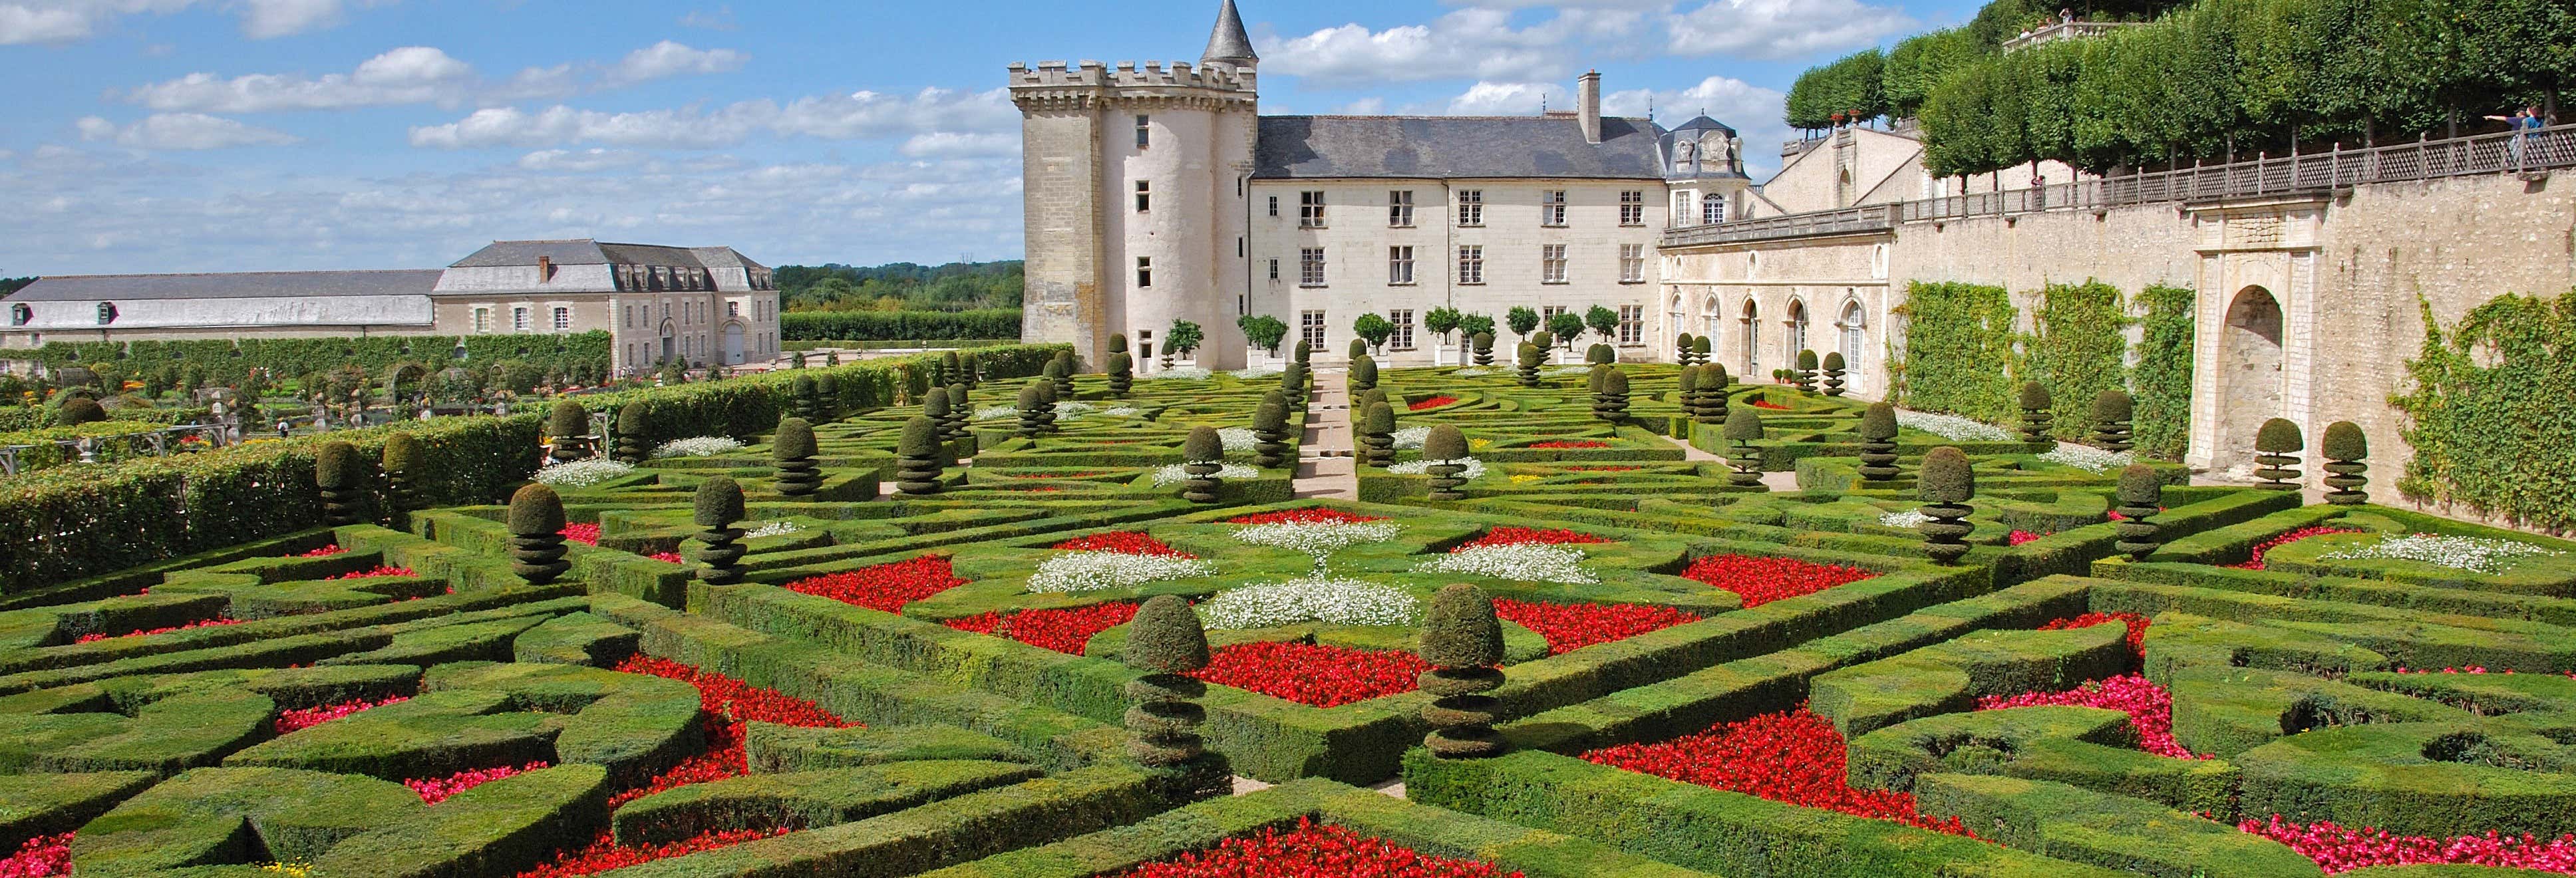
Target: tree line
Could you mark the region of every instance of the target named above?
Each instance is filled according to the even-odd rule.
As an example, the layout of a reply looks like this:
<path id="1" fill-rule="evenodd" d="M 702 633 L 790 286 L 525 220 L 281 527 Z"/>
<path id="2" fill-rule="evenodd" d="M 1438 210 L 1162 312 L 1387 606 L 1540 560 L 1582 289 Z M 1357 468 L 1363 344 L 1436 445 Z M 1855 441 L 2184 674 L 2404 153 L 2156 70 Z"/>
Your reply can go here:
<path id="1" fill-rule="evenodd" d="M 772 272 L 786 311 L 960 311 L 1020 308 L 1023 299 L 1023 262 L 1017 260 L 925 266 L 908 262 L 866 267 L 837 264 L 779 267 Z"/>

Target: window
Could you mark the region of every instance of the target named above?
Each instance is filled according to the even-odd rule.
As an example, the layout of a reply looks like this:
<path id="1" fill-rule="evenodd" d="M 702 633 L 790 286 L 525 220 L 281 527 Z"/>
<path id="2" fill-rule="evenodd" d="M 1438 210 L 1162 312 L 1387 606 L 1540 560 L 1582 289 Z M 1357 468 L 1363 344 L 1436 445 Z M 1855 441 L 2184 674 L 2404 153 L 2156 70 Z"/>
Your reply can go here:
<path id="1" fill-rule="evenodd" d="M 1674 192 L 1671 220 L 1675 224 L 1686 222 L 1688 218 L 1695 213 L 1692 209 L 1696 197 L 1694 193 L 1686 191 Z"/>
<path id="2" fill-rule="evenodd" d="M 1300 206 L 1299 227 L 1304 228 L 1320 228 L 1325 226 L 1325 192 L 1318 190 L 1300 192 Z"/>
<path id="3" fill-rule="evenodd" d="M 1542 283 L 1555 284 L 1567 283 L 1567 245 L 1561 244 L 1542 245 Z"/>
<path id="4" fill-rule="evenodd" d="M 1635 345 L 1643 343 L 1643 318 L 1644 306 L 1631 304 L 1618 306 L 1619 321 L 1617 327 L 1617 343 L 1623 345 Z"/>
<path id="5" fill-rule="evenodd" d="M 559 333 L 569 331 L 571 327 L 571 308 L 561 306 L 552 308 L 552 330 Z"/>
<path id="6" fill-rule="evenodd" d="M 30 305 L 22 304 L 11 304 L 10 314 L 11 326 L 22 326 L 32 321 L 32 310 Z"/>
<path id="7" fill-rule="evenodd" d="M 1548 305 L 1542 307 L 1541 312 L 1542 323 L 1540 328 L 1545 328 L 1547 322 L 1551 320 L 1557 315 L 1568 311 L 1568 307 L 1561 305 Z"/>
<path id="8" fill-rule="evenodd" d="M 1147 149 L 1150 145 L 1150 115 L 1139 114 L 1135 116 L 1135 144 L 1138 149 Z"/>
<path id="9" fill-rule="evenodd" d="M 1567 193 L 1562 190 L 1551 190 L 1543 193 L 1542 214 L 1542 226 L 1561 227 L 1567 225 Z"/>
<path id="10" fill-rule="evenodd" d="M 1390 191 L 1389 203 L 1390 207 L 1389 227 L 1412 227 L 1414 223 L 1414 193 L 1409 190 Z"/>
<path id="11" fill-rule="evenodd" d="M 1389 283 L 1395 285 L 1409 285 L 1415 283 L 1414 275 L 1415 259 L 1414 252 L 1415 248 L 1411 246 L 1394 246 L 1389 248 Z"/>
<path id="12" fill-rule="evenodd" d="M 1136 257 L 1136 288 L 1150 288 L 1152 284 L 1152 265 L 1150 257 Z"/>
<path id="13" fill-rule="evenodd" d="M 1481 190 L 1463 190 L 1457 193 L 1458 225 L 1462 227 L 1482 226 L 1482 217 L 1483 199 Z"/>
<path id="14" fill-rule="evenodd" d="M 1135 182 L 1135 211 L 1141 213 L 1149 212 L 1151 208 L 1151 198 L 1150 181 L 1139 180 Z"/>
<path id="15" fill-rule="evenodd" d="M 1268 216 L 1275 218 L 1280 216 L 1280 200 L 1278 196 L 1270 196 L 1268 199 Z"/>
<path id="16" fill-rule="evenodd" d="M 740 309 L 740 302 L 736 301 L 728 301 L 726 304 L 729 317 L 737 318 L 741 316 Z"/>
<path id="17" fill-rule="evenodd" d="M 1395 350 L 1410 350 L 1414 348 L 1414 311 L 1410 309 L 1392 309 L 1387 312 L 1387 316 L 1394 329 L 1389 337 L 1388 348 Z"/>
<path id="18" fill-rule="evenodd" d="M 1620 279 L 1622 283 L 1642 283 L 1645 279 L 1645 244 L 1623 244 L 1620 253 Z"/>
<path id="19" fill-rule="evenodd" d="M 1325 248 L 1300 248 L 1300 286 L 1316 287 L 1325 285 Z"/>
<path id="20" fill-rule="evenodd" d="M 1620 203 L 1619 223 L 1623 226 L 1631 227 L 1644 225 L 1644 192 L 1637 190 L 1621 192 Z"/>
<path id="21" fill-rule="evenodd" d="M 100 302 L 96 308 L 97 322 L 100 326 L 112 323 L 119 315 L 119 311 L 114 304 L 107 302 Z"/>
<path id="22" fill-rule="evenodd" d="M 1480 284 L 1484 282 L 1483 272 L 1484 262 L 1482 245 L 1468 245 L 1458 247 L 1458 282 L 1462 284 Z"/>
<path id="23" fill-rule="evenodd" d="M 1726 200 L 1721 194 L 1712 193 L 1705 196 L 1702 201 L 1702 223 L 1707 224 L 1715 224 L 1724 222 L 1726 215 Z"/>
<path id="24" fill-rule="evenodd" d="M 477 333 L 487 333 L 491 331 L 492 315 L 490 308 L 479 307 L 472 309 L 472 322 L 473 330 Z"/>
<path id="25" fill-rule="evenodd" d="M 530 327 L 530 309 L 524 306 L 513 308 L 513 331 L 520 332 L 527 332 Z"/>
<path id="26" fill-rule="evenodd" d="M 1268 262 L 1268 279 L 1273 282 L 1280 281 L 1280 260 L 1271 258 Z"/>
<path id="27" fill-rule="evenodd" d="M 1326 340 L 1326 312 L 1321 310 L 1301 311 L 1300 320 L 1300 339 L 1308 345 L 1310 350 L 1323 350 Z"/>

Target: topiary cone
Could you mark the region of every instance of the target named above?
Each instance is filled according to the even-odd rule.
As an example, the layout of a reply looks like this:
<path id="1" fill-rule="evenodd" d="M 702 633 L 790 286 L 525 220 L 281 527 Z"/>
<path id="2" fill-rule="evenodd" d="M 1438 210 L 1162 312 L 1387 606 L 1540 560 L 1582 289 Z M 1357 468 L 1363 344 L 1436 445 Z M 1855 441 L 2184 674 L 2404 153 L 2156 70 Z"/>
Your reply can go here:
<path id="1" fill-rule="evenodd" d="M 1440 501 L 1453 501 L 1466 499 L 1466 495 L 1461 489 L 1466 481 L 1462 476 L 1467 464 L 1447 461 L 1462 461 L 1469 456 L 1469 446 L 1461 430 L 1454 425 L 1442 424 L 1433 427 L 1427 434 L 1422 451 L 1423 460 L 1434 461 L 1424 468 L 1430 479 L 1429 499 Z"/>
<path id="2" fill-rule="evenodd" d="M 1812 393 L 1816 390 L 1815 383 L 1819 360 L 1816 352 L 1810 349 L 1802 349 L 1797 353 L 1794 375 L 1796 385 L 1804 392 Z"/>
<path id="3" fill-rule="evenodd" d="M 2133 446 L 2133 431 L 2132 424 L 2134 404 L 2129 394 L 2118 390 L 2105 390 L 2096 397 L 2091 411 L 2094 428 L 2094 445 L 2114 453 L 2129 451 Z"/>
<path id="4" fill-rule="evenodd" d="M 507 524 L 512 534 L 510 545 L 513 572 L 531 584 L 547 584 L 559 578 L 571 566 L 562 559 L 566 553 L 562 531 L 567 523 L 559 495 L 550 487 L 542 484 L 531 484 L 518 489 L 508 504 Z"/>
<path id="5" fill-rule="evenodd" d="M 549 455 L 552 460 L 559 463 L 583 459 L 592 455 L 586 437 L 590 427 L 589 413 L 578 403 L 569 399 L 558 399 L 551 408 L 547 422 L 547 434 L 552 440 Z"/>
<path id="6" fill-rule="evenodd" d="M 1497 718 L 1498 701 L 1488 694 L 1504 684 L 1502 631 L 1491 598 L 1471 584 L 1451 584 L 1435 595 L 1422 629 L 1419 656 L 1434 668 L 1417 677 L 1421 689 L 1436 699 L 1421 714 L 1433 729 L 1424 740 L 1433 755 L 1445 758 L 1477 758 L 1498 755 L 1505 745 L 1492 727 Z"/>
<path id="7" fill-rule="evenodd" d="M 1193 503 L 1210 504 L 1218 502 L 1220 482 L 1218 475 L 1222 467 L 1225 453 L 1220 436 L 1216 429 L 1203 425 L 1193 427 L 1184 442 L 1184 472 L 1189 476 L 1184 485 L 1183 498 Z"/>
<path id="8" fill-rule="evenodd" d="M 1206 715 L 1196 700 L 1204 695 L 1206 684 L 1185 675 L 1208 666 L 1210 653 L 1201 622 L 1184 598 L 1164 594 L 1145 601 L 1133 618 L 1120 656 L 1126 665 L 1146 673 L 1123 687 L 1131 706 L 1124 719 L 1131 736 L 1128 747 L 1129 756 L 1149 768 L 1169 768 L 1197 759 L 1205 750 L 1197 730 Z"/>
<path id="9" fill-rule="evenodd" d="M 2046 386 L 2036 381 L 2027 381 L 2021 386 L 2018 396 L 2018 403 L 2021 410 L 2021 432 L 2025 442 L 2036 444 L 2050 441 L 2053 422 L 2053 398 Z"/>
<path id="10" fill-rule="evenodd" d="M 631 402 L 620 408 L 615 423 L 617 438 L 617 458 L 625 463 L 640 464 L 647 460 L 654 447 L 648 406 L 641 402 Z"/>
<path id="11" fill-rule="evenodd" d="M 1964 451 L 1952 446 L 1934 449 L 1924 457 L 1917 481 L 1918 499 L 1925 503 L 1921 511 L 1928 519 L 1917 527 L 1925 539 L 1925 553 L 1938 564 L 1954 564 L 1970 550 L 1965 539 L 1974 529 L 1967 521 L 1974 509 L 1965 502 L 1975 496 L 1975 486 L 1971 464 Z"/>
<path id="12" fill-rule="evenodd" d="M 1032 383 L 1022 387 L 1017 399 L 1019 434 L 1023 439 L 1033 440 L 1046 431 L 1047 424 L 1045 410 L 1048 406 L 1046 392 L 1039 383 Z"/>
<path id="13" fill-rule="evenodd" d="M 1378 385 L 1378 368 L 1373 358 L 1363 354 L 1353 358 L 1350 365 L 1349 378 L 1349 392 L 1356 394 L 1375 389 Z"/>
<path id="14" fill-rule="evenodd" d="M 427 499 L 422 485 L 428 474 L 427 449 L 415 435 L 405 432 L 397 432 L 388 437 L 381 456 L 380 468 L 386 478 L 388 511 L 397 527 L 406 527 L 410 513 L 427 507 Z"/>
<path id="15" fill-rule="evenodd" d="M 2324 434 L 2320 451 L 2329 460 L 2323 467 L 2329 474 L 2323 481 L 2332 490 L 2325 495 L 2326 502 L 2337 505 L 2361 505 L 2369 502 L 2369 495 L 2361 489 L 2368 484 L 2366 459 L 2368 455 L 2368 440 L 2360 427 L 2350 421 L 2338 421 L 2329 425 Z"/>
<path id="16" fill-rule="evenodd" d="M 318 449 L 315 460 L 315 477 L 321 500 L 324 523 L 336 527 L 358 524 L 366 520 L 364 476 L 356 447 L 348 442 L 327 442 Z"/>
<path id="17" fill-rule="evenodd" d="M 2157 538 L 2159 526 L 2151 519 L 2160 512 L 2162 483 L 2154 469 L 2145 464 L 2132 464 L 2121 472 L 2118 484 L 2121 520 L 2115 524 L 2115 531 L 2119 539 L 2116 548 L 2135 561 L 2143 561 L 2161 546 Z"/>
<path id="18" fill-rule="evenodd" d="M 1112 395 L 1119 398 L 1126 398 L 1130 395 L 1133 385 L 1133 356 L 1122 350 L 1110 354 L 1107 358 L 1108 387 Z"/>
<path id="19" fill-rule="evenodd" d="M 1517 351 L 1517 375 L 1519 383 L 1525 387 L 1540 387 L 1539 370 L 1543 355 L 1541 349 L 1534 344 L 1527 342 L 1522 342 Z"/>
<path id="20" fill-rule="evenodd" d="M 935 426 L 927 417 L 915 416 L 905 422 L 899 435 L 897 450 L 897 492 L 909 496 L 925 496 L 940 493 L 944 474 Z"/>
<path id="21" fill-rule="evenodd" d="M 2286 419 L 2274 418 L 2266 421 L 2258 429 L 2255 441 L 2257 469 L 2254 474 L 2264 481 L 2263 488 L 2297 489 L 2302 475 L 2296 468 L 2300 461 L 2296 453 L 2303 449 L 2304 441 L 2297 424 Z"/>
<path id="22" fill-rule="evenodd" d="M 1266 393 L 1261 403 L 1257 406 L 1252 427 L 1256 440 L 1256 466 L 1266 469 L 1284 467 L 1288 462 L 1287 455 L 1291 447 L 1287 443 L 1287 404 L 1283 395 L 1276 389 Z"/>
<path id="23" fill-rule="evenodd" d="M 739 543 L 744 531 L 734 525 L 746 516 L 746 506 L 742 489 L 732 478 L 718 475 L 701 482 L 693 497 L 693 522 L 703 529 L 697 537 L 705 546 L 699 554 L 699 560 L 705 565 L 698 575 L 701 580 L 712 585 L 726 585 L 740 582 L 745 568 L 740 562 L 746 551 Z"/>
<path id="24" fill-rule="evenodd" d="M 1394 439 L 1395 421 L 1391 406 L 1383 402 L 1376 402 L 1369 405 L 1363 413 L 1359 433 L 1367 466 L 1383 468 L 1390 466 L 1394 463 Z"/>
<path id="25" fill-rule="evenodd" d="M 961 382 L 948 385 L 943 395 L 947 397 L 947 413 L 943 429 L 948 435 L 960 440 L 972 439 L 971 424 L 971 402 L 968 388 Z"/>
<path id="26" fill-rule="evenodd" d="M 1625 419 L 1630 405 L 1630 380 L 1624 371 L 1615 366 L 1605 365 L 1596 368 L 1602 371 L 1594 391 L 1593 410 L 1595 418 L 1615 424 Z"/>
<path id="27" fill-rule="evenodd" d="M 810 423 L 801 418 L 790 417 L 781 422 L 773 437 L 772 454 L 776 475 L 774 480 L 777 492 L 788 497 L 805 497 L 815 494 L 823 480 L 818 464 L 813 459 L 817 453 L 817 444 Z M 944 398 L 944 394 L 934 394 L 933 399 Z"/>
<path id="28" fill-rule="evenodd" d="M 1749 406 L 1739 406 L 1732 409 L 1726 416 L 1722 437 L 1734 446 L 1726 461 L 1731 469 L 1730 484 L 1741 487 L 1761 486 L 1761 470 L 1758 452 L 1753 448 L 1753 443 L 1763 438 L 1764 432 L 1760 415 Z"/>
<path id="29" fill-rule="evenodd" d="M 1492 333 L 1476 333 L 1471 340 L 1471 344 L 1475 365 L 1482 367 L 1490 367 L 1493 363 L 1493 347 L 1494 339 Z"/>
<path id="30" fill-rule="evenodd" d="M 1829 397 L 1842 397 L 1844 393 L 1847 362 L 1843 354 L 1838 351 L 1825 355 L 1822 363 L 1824 379 L 1824 393 Z"/>
<path id="31" fill-rule="evenodd" d="M 1896 465 L 1898 458 L 1894 441 L 1899 428 L 1892 405 L 1886 402 L 1872 403 L 1864 413 L 1857 431 L 1862 439 L 1858 473 L 1867 481 L 1892 481 L 1900 472 Z"/>

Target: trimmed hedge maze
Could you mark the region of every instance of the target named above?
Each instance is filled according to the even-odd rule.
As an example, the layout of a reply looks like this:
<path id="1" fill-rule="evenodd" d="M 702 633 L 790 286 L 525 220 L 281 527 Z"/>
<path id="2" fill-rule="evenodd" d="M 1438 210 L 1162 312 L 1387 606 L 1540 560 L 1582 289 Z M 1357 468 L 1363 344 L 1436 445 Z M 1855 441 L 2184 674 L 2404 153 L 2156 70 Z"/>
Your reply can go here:
<path id="1" fill-rule="evenodd" d="M 476 505 L 407 508 L 393 486 L 335 484 L 335 503 L 388 514 L 0 596 L 0 836 L 8 875 L 637 876 L 1885 876 L 2423 876 L 2576 871 L 2576 546 L 2365 503 L 2303 506 L 2295 491 L 2187 486 L 2183 470 L 1959 421 L 1892 417 L 1843 398 L 1659 367 L 1391 370 L 1350 390 L 1361 450 L 1358 502 L 1298 499 L 1294 471 L 1320 380 L 1302 369 L 1134 380 L 1053 367 L 1033 379 L 982 379 L 928 359 L 903 364 L 896 406 L 848 411 L 822 390 L 762 403 L 793 419 L 757 435 L 560 437 L 536 488 Z"/>

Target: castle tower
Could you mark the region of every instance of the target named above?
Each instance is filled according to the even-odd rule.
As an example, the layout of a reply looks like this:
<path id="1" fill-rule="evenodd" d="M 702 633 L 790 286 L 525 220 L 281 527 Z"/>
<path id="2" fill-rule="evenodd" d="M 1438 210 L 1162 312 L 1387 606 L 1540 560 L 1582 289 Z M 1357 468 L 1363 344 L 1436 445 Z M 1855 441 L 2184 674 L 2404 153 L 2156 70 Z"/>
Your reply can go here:
<path id="1" fill-rule="evenodd" d="M 1024 341 L 1072 343 L 1086 363 L 1100 363 L 1112 333 L 1125 333 L 1136 351 L 1160 356 L 1174 320 L 1194 321 L 1205 333 L 1196 360 L 1209 368 L 1239 367 L 1245 347 L 1236 320 L 1248 282 L 1246 198 L 1257 126 L 1256 55 L 1232 0 L 1224 0 L 1206 53 L 1197 65 L 1121 62 L 1113 69 L 1096 61 L 1011 64 L 1009 93 L 1022 113 L 1026 242 Z"/>

